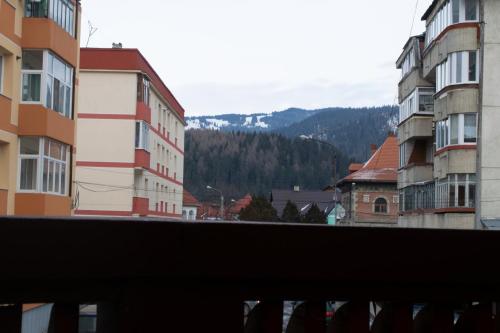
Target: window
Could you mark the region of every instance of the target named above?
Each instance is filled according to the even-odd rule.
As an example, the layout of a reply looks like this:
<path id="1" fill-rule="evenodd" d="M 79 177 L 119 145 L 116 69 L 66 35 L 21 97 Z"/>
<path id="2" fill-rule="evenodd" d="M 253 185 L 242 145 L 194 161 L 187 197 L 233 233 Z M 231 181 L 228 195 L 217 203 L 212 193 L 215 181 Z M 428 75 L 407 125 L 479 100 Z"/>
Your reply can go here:
<path id="1" fill-rule="evenodd" d="M 401 66 L 402 72 L 402 77 L 403 77 L 412 70 L 415 66 L 415 52 L 413 48 L 412 48 L 405 57 Z"/>
<path id="2" fill-rule="evenodd" d="M 25 17 L 34 17 L 49 18 L 56 22 L 57 24 L 72 36 L 75 37 L 75 18 L 74 20 L 75 7 L 72 0 L 27 0 L 25 8 Z"/>
<path id="3" fill-rule="evenodd" d="M 418 113 L 423 114 L 432 114 L 434 110 L 434 89 L 432 88 L 417 87 L 415 91 L 412 93 L 401 103 L 399 113 L 399 119 L 400 123 L 404 121 L 414 114 Z"/>
<path id="4" fill-rule="evenodd" d="M 441 179 L 437 182 L 436 191 L 436 208 L 475 208 L 476 175 L 474 174 L 451 174 L 446 178 Z"/>
<path id="5" fill-rule="evenodd" d="M 402 168 L 406 166 L 406 142 L 405 142 L 401 144 L 400 143 L 399 150 L 399 167 Z"/>
<path id="6" fill-rule="evenodd" d="M 449 145 L 474 144 L 477 140 L 477 113 L 469 113 L 467 114 L 453 114 L 449 116 L 449 119 L 437 122 L 436 125 L 436 146 L 438 150 Z"/>
<path id="7" fill-rule="evenodd" d="M 68 167 L 69 151 L 69 146 L 48 138 L 30 137 L 20 137 L 19 157 L 20 161 L 19 176 L 19 191 L 39 192 L 62 195 L 66 195 L 68 191 L 68 177 L 69 171 Z"/>
<path id="8" fill-rule="evenodd" d="M 400 190 L 400 195 L 399 208 L 401 212 L 410 211 L 424 209 L 431 209 L 435 208 L 435 182 L 431 182 L 425 184 L 413 185 L 406 187 Z"/>
<path id="9" fill-rule="evenodd" d="M 477 83 L 478 81 L 477 51 L 466 51 L 462 52 L 457 52 L 449 54 L 446 60 L 436 67 L 436 90 L 438 91 L 450 85 L 465 83 Z"/>
<path id="10" fill-rule="evenodd" d="M 370 195 L 363 195 L 363 202 L 365 203 L 369 203 L 370 201 Z"/>
<path id="11" fill-rule="evenodd" d="M 479 7 L 478 0 L 449 0 L 444 2 L 440 9 L 429 23 L 427 26 L 426 37 L 426 46 L 430 44 L 438 35 L 450 25 L 465 22 L 478 20 Z"/>
<path id="12" fill-rule="evenodd" d="M 3 76 L 4 68 L 3 70 L 4 64 L 4 58 L 2 54 L 0 54 L 0 94 L 4 93 L 3 92 Z"/>
<path id="13" fill-rule="evenodd" d="M 375 200 L 374 207 L 374 212 L 377 213 L 387 213 L 388 209 L 387 204 L 387 200 L 383 198 L 378 198 Z"/>
<path id="14" fill-rule="evenodd" d="M 135 148 L 138 149 L 142 149 L 148 151 L 149 151 L 149 127 L 147 123 L 143 121 L 138 121 L 140 122 L 136 122 L 135 137 Z"/>
<path id="15" fill-rule="evenodd" d="M 145 105 L 149 106 L 150 104 L 150 82 L 147 78 L 147 77 L 143 75 L 139 75 L 138 77 L 138 81 L 137 98 L 139 102 L 143 102 Z"/>
<path id="16" fill-rule="evenodd" d="M 68 118 L 72 118 L 72 102 L 73 80 L 73 68 L 57 57 L 48 51 L 29 50 L 23 52 L 22 61 L 22 103 L 42 104 Z"/>

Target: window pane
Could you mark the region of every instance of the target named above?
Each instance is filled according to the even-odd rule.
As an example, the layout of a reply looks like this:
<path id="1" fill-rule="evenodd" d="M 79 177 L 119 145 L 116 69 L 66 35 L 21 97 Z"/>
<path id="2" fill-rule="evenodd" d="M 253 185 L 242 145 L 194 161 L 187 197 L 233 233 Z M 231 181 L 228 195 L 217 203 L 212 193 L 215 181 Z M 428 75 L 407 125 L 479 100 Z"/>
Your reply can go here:
<path id="1" fill-rule="evenodd" d="M 475 206 L 475 193 L 476 189 L 475 184 L 469 184 L 469 198 L 468 207 L 474 208 Z"/>
<path id="2" fill-rule="evenodd" d="M 35 137 L 22 137 L 20 140 L 20 154 L 27 155 L 38 155 L 39 153 L 39 138 Z"/>
<path id="3" fill-rule="evenodd" d="M 48 171 L 47 169 L 48 175 L 48 192 L 53 192 L 54 186 L 54 162 L 50 161 L 49 160 L 48 167 Z"/>
<path id="4" fill-rule="evenodd" d="M 63 147 L 62 144 L 61 144 L 57 142 L 51 141 L 50 150 L 50 157 L 55 158 L 53 159 L 61 160 L 62 151 Z"/>
<path id="5" fill-rule="evenodd" d="M 55 183 L 54 192 L 59 193 L 60 191 L 60 165 L 61 164 L 57 163 L 55 165 Z"/>
<path id="6" fill-rule="evenodd" d="M 477 18 L 477 0 L 465 0 L 465 20 L 476 20 Z"/>
<path id="7" fill-rule="evenodd" d="M 71 118 L 71 91 L 70 87 L 66 86 L 65 89 L 66 94 L 65 99 L 64 115 L 69 118 Z"/>
<path id="8" fill-rule="evenodd" d="M 452 19 L 453 23 L 458 23 L 459 21 L 459 13 L 460 5 L 459 7 L 460 0 L 452 0 Z"/>
<path id="9" fill-rule="evenodd" d="M 64 165 L 61 165 L 61 185 L 60 194 L 66 194 L 66 165 L 62 164 Z"/>
<path id="10" fill-rule="evenodd" d="M 47 94 L 45 103 L 47 108 L 52 109 L 53 89 L 53 80 L 51 76 L 48 76 L 47 81 Z"/>
<path id="11" fill-rule="evenodd" d="M 23 51 L 22 56 L 22 69 L 29 70 L 42 70 L 43 68 L 43 51 Z"/>
<path id="12" fill-rule="evenodd" d="M 49 163 L 48 159 L 44 159 L 43 163 L 43 177 L 42 192 L 47 192 L 48 190 L 48 163 Z"/>
<path id="13" fill-rule="evenodd" d="M 476 120 L 477 118 L 475 113 L 473 114 L 465 114 L 464 117 L 464 142 L 467 143 L 472 143 L 476 142 Z"/>
<path id="14" fill-rule="evenodd" d="M 451 181 L 449 184 L 449 207 L 455 207 L 455 181 Z"/>
<path id="15" fill-rule="evenodd" d="M 139 148 L 140 146 L 140 123 L 138 122 L 136 122 L 135 131 L 135 148 Z"/>
<path id="16" fill-rule="evenodd" d="M 40 102 L 41 86 L 41 74 L 23 74 L 23 83 L 22 100 L 26 102 Z"/>
<path id="17" fill-rule="evenodd" d="M 456 64 L 455 83 L 461 83 L 462 81 L 462 75 L 463 57 L 464 53 L 460 52 L 455 54 L 456 56 Z"/>
<path id="18" fill-rule="evenodd" d="M 472 51 L 470 52 L 469 53 L 469 61 L 468 80 L 471 81 L 476 81 L 476 51 Z"/>
<path id="19" fill-rule="evenodd" d="M 458 115 L 453 115 L 449 118 L 451 119 L 450 138 L 450 144 L 458 144 L 458 138 L 459 124 L 459 120 Z"/>
<path id="20" fill-rule="evenodd" d="M 60 95 L 61 93 L 61 88 L 62 88 L 59 80 L 58 79 L 54 79 L 54 84 L 53 91 L 54 89 L 53 98 L 53 110 L 59 112 L 63 111 L 60 103 L 61 97 Z"/>
<path id="21" fill-rule="evenodd" d="M 36 190 L 37 176 L 37 164 L 38 160 L 34 159 L 22 159 L 21 161 L 20 190 Z"/>
<path id="22" fill-rule="evenodd" d="M 458 186 L 458 206 L 460 207 L 464 207 L 465 205 L 465 197 L 466 193 L 465 189 L 466 189 L 465 183 L 459 183 Z"/>
<path id="23" fill-rule="evenodd" d="M 421 94 L 419 97 L 419 111 L 422 112 L 433 112 L 434 106 L 433 96 L 431 95 L 427 95 Z"/>

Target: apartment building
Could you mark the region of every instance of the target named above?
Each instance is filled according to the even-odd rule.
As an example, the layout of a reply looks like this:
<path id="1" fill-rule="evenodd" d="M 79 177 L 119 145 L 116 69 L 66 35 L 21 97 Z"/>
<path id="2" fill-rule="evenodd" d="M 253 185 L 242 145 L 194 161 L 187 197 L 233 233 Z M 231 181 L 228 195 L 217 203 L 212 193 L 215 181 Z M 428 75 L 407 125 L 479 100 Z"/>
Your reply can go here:
<path id="1" fill-rule="evenodd" d="M 500 218 L 500 157 L 498 153 L 500 138 L 496 129 L 500 123 L 500 94 L 498 90 L 500 66 L 500 49 L 498 41 L 500 37 L 500 2 L 493 0 L 434 0 L 422 18 L 426 23 L 426 32 L 419 36 L 411 37 L 397 61 L 397 67 L 403 72 L 399 85 L 400 119 L 398 129 L 400 149 L 400 166 L 398 174 L 398 187 L 400 191 L 400 213 L 399 222 L 400 226 L 444 228 L 468 228 L 481 227 L 481 221 Z"/>
<path id="2" fill-rule="evenodd" d="M 77 139 L 79 144 L 76 156 L 76 178 L 77 204 L 76 215 L 174 217 L 179 219 L 182 215 L 184 147 L 184 110 L 152 67 L 138 50 L 117 48 L 105 49 L 81 48 L 81 61 L 79 110 Z"/>
<path id="3" fill-rule="evenodd" d="M 72 213 L 72 189 L 73 159 L 75 140 L 75 127 L 79 58 L 79 23 L 80 7 L 79 2 L 72 0 L 0 0 L 0 215 L 50 216 L 66 216 Z"/>

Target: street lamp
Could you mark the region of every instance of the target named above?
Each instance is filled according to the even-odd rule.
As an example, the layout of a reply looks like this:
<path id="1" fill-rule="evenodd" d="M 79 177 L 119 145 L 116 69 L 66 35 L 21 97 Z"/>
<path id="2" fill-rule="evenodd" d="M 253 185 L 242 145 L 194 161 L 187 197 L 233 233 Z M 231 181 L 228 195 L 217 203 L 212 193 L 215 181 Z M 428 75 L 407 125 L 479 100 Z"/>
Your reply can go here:
<path id="1" fill-rule="evenodd" d="M 210 186 L 211 185 L 207 185 L 206 188 L 206 189 L 215 191 L 219 193 L 220 195 L 220 217 L 223 221 L 224 219 L 224 197 L 222 191 L 219 190 Z"/>

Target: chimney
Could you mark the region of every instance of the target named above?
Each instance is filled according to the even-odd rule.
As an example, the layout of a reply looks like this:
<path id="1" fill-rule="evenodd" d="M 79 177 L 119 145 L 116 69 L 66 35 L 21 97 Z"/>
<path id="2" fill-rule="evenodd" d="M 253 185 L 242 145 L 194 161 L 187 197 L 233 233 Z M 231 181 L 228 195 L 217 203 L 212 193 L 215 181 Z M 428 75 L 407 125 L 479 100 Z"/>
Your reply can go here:
<path id="1" fill-rule="evenodd" d="M 373 144 L 370 145 L 371 152 L 371 156 L 373 156 L 377 150 L 377 148 L 378 150 L 377 145 Z"/>
<path id="2" fill-rule="evenodd" d="M 122 43 L 121 42 L 119 43 L 112 43 L 112 48 L 115 49 L 122 49 L 123 47 Z"/>
<path id="3" fill-rule="evenodd" d="M 297 185 L 293 187 L 293 191 L 296 192 L 300 192 L 300 186 L 297 186 Z"/>

